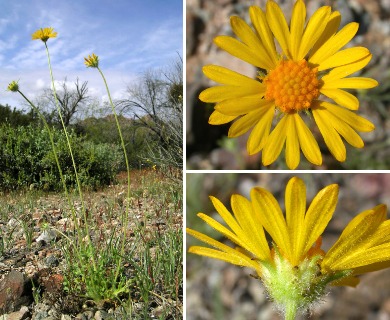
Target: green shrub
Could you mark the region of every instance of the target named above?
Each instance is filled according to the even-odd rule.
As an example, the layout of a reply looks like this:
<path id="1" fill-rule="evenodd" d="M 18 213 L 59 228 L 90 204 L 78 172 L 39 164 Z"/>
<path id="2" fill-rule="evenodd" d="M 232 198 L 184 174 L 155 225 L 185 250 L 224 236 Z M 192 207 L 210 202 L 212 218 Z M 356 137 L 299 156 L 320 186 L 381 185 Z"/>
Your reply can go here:
<path id="1" fill-rule="evenodd" d="M 12 190 L 20 188 L 37 188 L 47 190 L 62 190 L 62 185 L 47 131 L 43 128 L 31 126 L 13 128 L 7 124 L 2 124 L 0 128 L 0 189 L 7 190 Z M 111 144 L 95 144 L 71 132 L 69 134 L 81 184 L 83 187 L 96 188 L 110 183 L 115 180 L 116 170 L 120 167 L 123 156 L 118 146 Z M 70 154 L 64 133 L 60 130 L 52 129 L 54 142 L 62 171 L 67 185 L 75 186 L 75 177 Z"/>

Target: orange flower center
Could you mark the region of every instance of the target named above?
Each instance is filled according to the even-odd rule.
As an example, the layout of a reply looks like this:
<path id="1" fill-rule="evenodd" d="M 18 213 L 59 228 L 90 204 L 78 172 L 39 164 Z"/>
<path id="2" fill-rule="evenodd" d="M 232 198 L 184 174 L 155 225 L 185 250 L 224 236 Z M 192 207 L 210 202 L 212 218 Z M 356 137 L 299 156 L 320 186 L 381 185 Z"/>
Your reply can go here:
<path id="1" fill-rule="evenodd" d="M 319 81 L 317 78 L 317 68 L 310 68 L 306 60 L 297 61 L 287 60 L 289 61 L 281 60 L 276 68 L 270 71 L 268 75 L 264 79 L 264 83 L 266 87 L 265 99 L 275 101 L 275 105 L 283 112 L 287 113 L 305 110 L 310 108 L 313 99 L 316 99 L 319 95 Z"/>

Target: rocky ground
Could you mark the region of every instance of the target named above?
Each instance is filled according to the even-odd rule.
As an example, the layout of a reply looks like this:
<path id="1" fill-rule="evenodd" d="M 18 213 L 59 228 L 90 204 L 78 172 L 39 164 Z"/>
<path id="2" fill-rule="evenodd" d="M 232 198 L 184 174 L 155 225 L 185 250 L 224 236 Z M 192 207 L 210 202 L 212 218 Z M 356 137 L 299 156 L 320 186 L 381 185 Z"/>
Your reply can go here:
<path id="1" fill-rule="evenodd" d="M 226 173 L 187 174 L 187 226 L 223 241 L 228 242 L 210 228 L 206 228 L 204 222 L 196 216 L 197 211 L 212 215 L 215 211 L 208 200 L 209 195 L 217 196 L 229 209 L 230 194 L 238 193 L 248 197 L 250 189 L 256 186 L 263 186 L 272 192 L 283 209 L 285 187 L 288 180 L 294 175 L 302 178 L 305 182 L 307 190 L 307 200 L 309 204 L 317 192 L 325 186 L 334 183 L 340 184 L 339 198 L 335 213 L 323 236 L 323 249 L 327 250 L 333 245 L 349 221 L 359 213 L 381 203 L 390 204 L 390 174 L 363 173 L 349 174 L 333 173 L 315 174 L 265 173 L 246 174 Z M 250 276 L 251 271 L 216 260 L 193 255 L 187 253 L 186 286 L 186 320 L 238 319 L 261 320 L 282 319 L 268 299 L 260 282 Z M 330 288 L 329 292 L 318 305 L 314 306 L 311 313 L 300 319 L 353 320 L 390 320 L 390 268 L 361 276 L 361 282 L 356 288 L 342 287 Z M 187 235 L 187 249 L 191 245 L 200 243 Z"/>
<path id="2" fill-rule="evenodd" d="M 177 270 L 180 277 L 174 285 L 177 299 L 163 288 L 150 288 L 151 293 L 149 301 L 143 301 L 136 284 L 132 284 L 129 293 L 121 296 L 116 300 L 104 300 L 96 302 L 87 297 L 70 294 L 64 288 L 67 267 L 62 248 L 66 242 L 64 237 L 72 234 L 73 221 L 69 216 L 68 206 L 64 197 L 58 194 L 44 194 L 37 192 L 34 196 L 14 193 L 0 195 L 0 320 L 7 320 L 64 320 L 77 319 L 81 320 L 128 319 L 182 319 L 182 274 Z M 126 244 L 124 264 L 124 273 L 129 280 L 135 273 L 135 263 L 140 263 L 137 248 L 140 237 L 135 234 L 141 225 L 143 234 L 141 238 L 148 242 L 151 254 L 160 250 L 157 246 L 158 241 L 155 237 L 163 237 L 166 232 L 176 232 L 181 239 L 182 220 L 181 197 L 177 197 L 177 202 L 170 202 L 176 197 L 168 198 L 170 180 L 152 170 L 141 174 L 133 174 L 128 238 Z M 126 201 L 126 184 L 121 183 L 97 192 L 87 192 L 85 196 L 86 203 L 95 224 L 92 224 L 91 237 L 105 241 L 120 223 L 120 211 Z M 160 190 L 158 194 L 153 181 L 158 181 Z M 80 203 L 73 201 L 76 210 L 80 210 Z M 176 253 L 180 261 L 181 250 Z M 179 262 L 178 268 L 183 268 Z M 105 210 L 109 207 L 114 210 Z"/>
<path id="3" fill-rule="evenodd" d="M 199 92 L 215 84 L 204 76 L 201 70 L 202 66 L 209 64 L 220 65 L 252 77 L 256 76 L 256 68 L 217 48 L 212 39 L 218 35 L 229 35 L 233 36 L 229 21 L 230 16 L 237 15 L 249 22 L 248 7 L 254 4 L 264 9 L 267 0 L 243 1 L 222 0 L 212 1 L 188 0 L 186 10 L 186 69 L 187 73 L 186 80 L 187 94 L 186 107 L 187 165 L 187 169 L 261 169 L 261 154 L 249 156 L 246 151 L 246 141 L 249 134 L 233 139 L 226 138 L 229 125 L 215 126 L 208 125 L 208 118 L 212 111 L 212 106 L 203 104 L 198 98 Z M 380 85 L 376 88 L 368 91 L 354 92 L 360 100 L 359 114 L 374 123 L 377 129 L 373 132 L 361 134 L 366 145 L 364 149 L 347 149 L 347 161 L 341 164 L 334 160 L 325 146 L 321 136 L 315 126 L 311 127 L 323 154 L 323 165 L 320 169 L 388 169 L 390 165 L 389 157 L 390 125 L 389 109 L 390 99 L 390 0 L 305 0 L 309 17 L 319 6 L 331 5 L 333 10 L 341 11 L 342 18 L 342 26 L 353 21 L 359 22 L 359 31 L 349 46 L 366 46 L 374 56 L 362 73 L 379 81 Z M 288 20 L 294 1 L 277 1 L 286 15 Z M 271 169 L 286 169 L 284 159 L 280 159 L 268 168 Z M 318 168 L 303 160 L 298 169 L 318 169 Z"/>

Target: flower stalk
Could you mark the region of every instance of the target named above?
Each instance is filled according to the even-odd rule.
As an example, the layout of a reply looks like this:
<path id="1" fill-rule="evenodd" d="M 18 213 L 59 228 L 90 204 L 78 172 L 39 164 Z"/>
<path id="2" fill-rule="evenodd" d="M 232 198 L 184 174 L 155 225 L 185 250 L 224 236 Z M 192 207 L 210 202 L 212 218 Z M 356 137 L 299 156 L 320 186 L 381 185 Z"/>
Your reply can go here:
<path id="1" fill-rule="evenodd" d="M 130 207 L 129 208 L 130 202 L 131 187 L 130 180 L 130 168 L 126 149 L 122 133 L 122 130 L 120 126 L 114 103 L 113 103 L 107 81 L 102 71 L 99 67 L 99 60 L 98 56 L 93 53 L 86 58 L 84 58 L 85 62 L 84 62 L 87 67 L 96 68 L 99 72 L 104 82 L 109 101 L 115 120 L 124 156 L 126 166 L 127 174 L 127 198 L 125 214 L 122 217 L 123 234 L 122 234 L 120 254 L 120 258 L 116 266 L 115 279 L 119 276 L 121 266 L 122 258 L 124 255 L 126 238 L 127 236 L 127 229 L 129 213 Z"/>

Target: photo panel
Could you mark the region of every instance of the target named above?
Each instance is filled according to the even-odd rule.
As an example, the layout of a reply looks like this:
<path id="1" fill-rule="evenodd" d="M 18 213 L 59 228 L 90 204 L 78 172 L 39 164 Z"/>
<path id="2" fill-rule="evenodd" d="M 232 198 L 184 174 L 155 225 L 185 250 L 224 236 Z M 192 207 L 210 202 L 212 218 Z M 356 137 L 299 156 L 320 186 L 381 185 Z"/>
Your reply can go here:
<path id="1" fill-rule="evenodd" d="M 186 228 L 186 319 L 280 319 L 282 314 L 288 319 L 284 301 L 298 288 L 298 292 L 307 299 L 315 298 L 299 311 L 307 310 L 297 319 L 362 319 L 387 317 L 388 311 L 386 304 L 390 295 L 389 286 L 390 273 L 389 268 L 390 226 L 386 206 L 390 201 L 390 175 L 386 173 L 357 173 L 187 173 Z M 307 283 L 301 278 L 312 279 Z"/>

